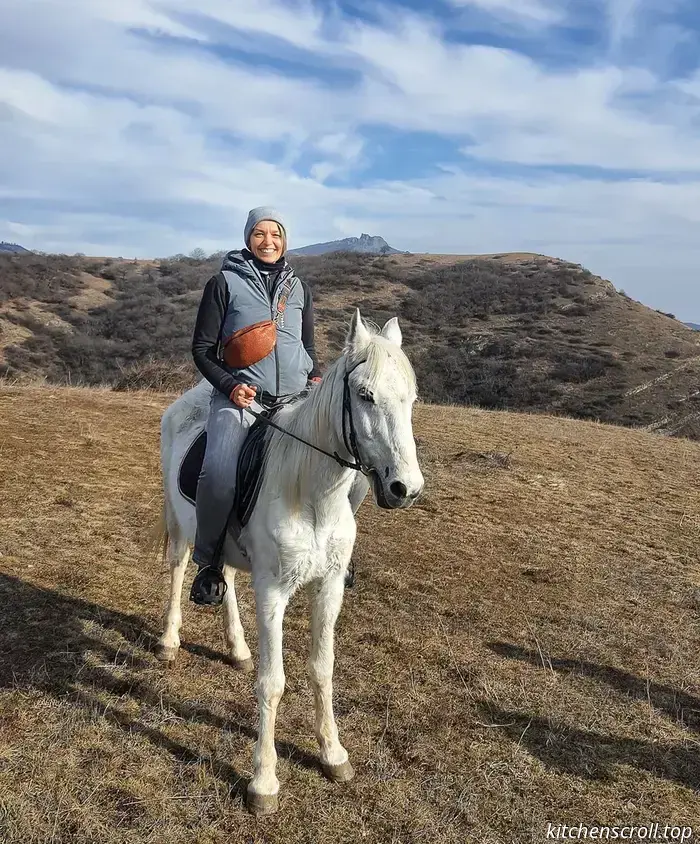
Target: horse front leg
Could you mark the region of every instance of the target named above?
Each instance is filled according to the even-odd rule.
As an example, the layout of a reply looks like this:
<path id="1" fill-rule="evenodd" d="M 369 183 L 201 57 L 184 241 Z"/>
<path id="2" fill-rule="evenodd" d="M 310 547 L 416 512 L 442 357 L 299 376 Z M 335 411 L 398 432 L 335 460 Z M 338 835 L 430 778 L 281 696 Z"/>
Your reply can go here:
<path id="1" fill-rule="evenodd" d="M 159 661 L 170 664 L 176 660 L 180 646 L 179 631 L 182 623 L 181 608 L 181 596 L 183 583 L 190 555 L 190 551 L 187 541 L 170 533 L 167 540 L 167 558 L 170 570 L 170 581 L 169 598 L 165 614 L 164 629 L 155 649 L 155 655 Z"/>
<path id="2" fill-rule="evenodd" d="M 240 618 L 235 588 L 235 581 L 236 569 L 229 565 L 224 565 L 223 573 L 227 586 L 227 590 L 223 600 L 224 632 L 230 658 L 234 667 L 246 673 L 254 671 L 254 666 L 249 648 L 246 642 L 244 633 Z"/>
<path id="3" fill-rule="evenodd" d="M 312 640 L 308 671 L 315 699 L 315 730 L 320 748 L 320 760 L 324 774 L 333 782 L 347 782 L 355 775 L 348 759 L 348 753 L 339 740 L 333 709 L 334 631 L 337 618 L 342 604 L 344 584 L 343 571 L 309 585 L 308 590 L 311 603 L 311 632 Z"/>
<path id="4" fill-rule="evenodd" d="M 277 811 L 279 804 L 278 794 L 279 784 L 276 774 L 277 756 L 274 741 L 275 722 L 278 705 L 284 691 L 285 681 L 282 649 L 283 619 L 288 599 L 271 580 L 263 579 L 255 584 L 256 613 L 259 641 L 259 661 L 257 685 L 259 716 L 259 729 L 254 755 L 254 775 L 247 789 L 247 808 L 256 816 L 272 814 Z"/>

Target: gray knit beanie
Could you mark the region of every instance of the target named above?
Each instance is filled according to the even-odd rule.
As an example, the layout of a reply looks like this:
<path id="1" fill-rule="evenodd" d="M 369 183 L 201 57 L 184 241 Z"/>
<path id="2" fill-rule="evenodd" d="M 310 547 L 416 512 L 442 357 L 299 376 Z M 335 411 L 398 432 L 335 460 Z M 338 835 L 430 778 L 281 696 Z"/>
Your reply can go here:
<path id="1" fill-rule="evenodd" d="M 249 239 L 252 232 L 256 225 L 263 220 L 269 220 L 278 223 L 286 237 L 286 228 L 283 222 L 280 213 L 270 206 L 260 206 L 250 210 L 244 230 L 244 243 L 249 247 Z"/>

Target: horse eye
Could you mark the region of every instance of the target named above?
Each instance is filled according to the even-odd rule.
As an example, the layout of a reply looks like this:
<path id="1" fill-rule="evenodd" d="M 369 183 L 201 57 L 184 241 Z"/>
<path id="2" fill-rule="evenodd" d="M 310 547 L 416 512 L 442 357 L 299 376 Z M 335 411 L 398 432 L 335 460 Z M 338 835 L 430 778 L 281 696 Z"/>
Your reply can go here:
<path id="1" fill-rule="evenodd" d="M 359 388 L 358 391 L 358 396 L 363 400 L 370 403 L 374 403 L 374 396 L 371 391 L 365 388 Z"/>

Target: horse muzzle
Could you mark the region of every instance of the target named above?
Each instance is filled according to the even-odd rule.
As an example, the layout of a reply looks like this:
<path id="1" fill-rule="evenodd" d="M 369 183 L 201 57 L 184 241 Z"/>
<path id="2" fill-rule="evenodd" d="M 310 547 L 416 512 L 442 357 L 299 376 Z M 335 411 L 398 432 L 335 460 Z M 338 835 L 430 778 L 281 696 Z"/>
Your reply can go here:
<path id="1" fill-rule="evenodd" d="M 410 507 L 419 496 L 423 488 L 423 483 L 418 487 L 410 490 L 401 480 L 395 480 L 389 483 L 383 483 L 379 475 L 376 470 L 372 470 L 370 476 L 376 501 L 379 506 L 384 509 L 406 509 Z"/>

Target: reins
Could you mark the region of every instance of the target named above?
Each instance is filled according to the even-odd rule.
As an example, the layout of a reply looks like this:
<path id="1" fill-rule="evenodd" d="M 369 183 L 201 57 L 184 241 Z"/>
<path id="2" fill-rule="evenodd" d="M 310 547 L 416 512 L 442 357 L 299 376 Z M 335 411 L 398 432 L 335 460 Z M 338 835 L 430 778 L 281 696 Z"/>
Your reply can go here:
<path id="1" fill-rule="evenodd" d="M 309 447 L 334 460 L 341 466 L 368 474 L 370 470 L 362 464 L 358 449 L 356 433 L 352 413 L 352 408 L 350 400 L 349 376 L 353 370 L 366 361 L 360 361 L 351 370 L 347 370 L 344 377 L 343 398 L 343 415 L 342 419 L 343 429 L 343 439 L 347 449 L 355 459 L 354 463 L 347 461 L 336 452 L 331 453 L 309 442 L 282 428 L 272 421 L 263 413 L 258 412 L 249 407 L 245 410 L 267 425 Z M 349 423 L 349 443 L 346 428 L 346 415 Z"/>

